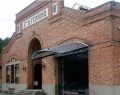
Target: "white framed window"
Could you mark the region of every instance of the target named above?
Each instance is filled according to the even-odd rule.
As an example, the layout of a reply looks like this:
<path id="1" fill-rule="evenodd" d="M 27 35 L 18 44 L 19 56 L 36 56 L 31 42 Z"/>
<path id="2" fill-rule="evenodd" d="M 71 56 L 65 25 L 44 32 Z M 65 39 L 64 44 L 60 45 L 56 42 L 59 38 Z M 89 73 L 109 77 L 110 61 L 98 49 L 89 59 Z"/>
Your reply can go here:
<path id="1" fill-rule="evenodd" d="M 6 83 L 14 83 L 18 84 L 19 82 L 19 67 L 20 61 L 15 61 L 17 62 L 7 63 L 6 66 Z"/>
<path id="2" fill-rule="evenodd" d="M 53 5 L 53 15 L 57 14 L 58 10 L 57 6 L 58 8 L 58 4 L 56 3 L 54 4 Z"/>
<path id="3" fill-rule="evenodd" d="M 17 25 L 16 30 L 18 34 L 20 31 L 20 25 Z"/>

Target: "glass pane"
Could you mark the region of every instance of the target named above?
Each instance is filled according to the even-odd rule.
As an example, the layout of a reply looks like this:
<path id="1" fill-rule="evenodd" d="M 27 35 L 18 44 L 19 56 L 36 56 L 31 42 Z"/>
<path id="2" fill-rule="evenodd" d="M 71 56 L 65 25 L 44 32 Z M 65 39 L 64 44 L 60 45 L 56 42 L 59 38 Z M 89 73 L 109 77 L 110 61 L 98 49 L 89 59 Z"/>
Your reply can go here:
<path id="1" fill-rule="evenodd" d="M 53 13 L 56 13 L 57 11 L 57 5 L 56 3 L 53 7 Z"/>
<path id="2" fill-rule="evenodd" d="M 7 75 L 10 75 L 10 66 L 7 66 Z"/>
<path id="3" fill-rule="evenodd" d="M 7 66 L 6 69 L 6 83 L 10 83 L 10 66 Z"/>
<path id="4" fill-rule="evenodd" d="M 19 64 L 16 64 L 15 67 L 15 83 L 19 83 Z"/>

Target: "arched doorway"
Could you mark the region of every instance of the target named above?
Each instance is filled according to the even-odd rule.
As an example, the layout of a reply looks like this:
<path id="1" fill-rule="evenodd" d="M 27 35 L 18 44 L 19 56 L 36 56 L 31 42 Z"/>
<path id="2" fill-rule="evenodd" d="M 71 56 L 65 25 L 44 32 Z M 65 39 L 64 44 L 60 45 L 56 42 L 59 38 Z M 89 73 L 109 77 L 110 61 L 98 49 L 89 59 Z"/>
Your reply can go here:
<path id="1" fill-rule="evenodd" d="M 28 52 L 28 89 L 41 89 L 42 87 L 42 70 L 41 67 L 42 69 L 41 65 L 42 61 L 41 59 L 33 60 L 31 58 L 32 54 L 36 51 L 41 50 L 41 45 L 38 39 L 36 38 L 32 39 L 32 40 L 29 45 Z M 40 77 L 37 77 L 38 76 Z"/>

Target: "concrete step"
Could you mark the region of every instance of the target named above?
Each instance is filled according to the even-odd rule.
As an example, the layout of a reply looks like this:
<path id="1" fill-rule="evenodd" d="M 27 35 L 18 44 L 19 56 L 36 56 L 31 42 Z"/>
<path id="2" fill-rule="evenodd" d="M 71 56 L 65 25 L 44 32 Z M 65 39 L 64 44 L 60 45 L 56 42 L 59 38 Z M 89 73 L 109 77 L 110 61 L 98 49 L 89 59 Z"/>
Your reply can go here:
<path id="1" fill-rule="evenodd" d="M 47 95 L 42 91 L 44 90 L 38 90 L 30 89 L 28 90 L 22 90 L 16 94 L 20 95 Z"/>

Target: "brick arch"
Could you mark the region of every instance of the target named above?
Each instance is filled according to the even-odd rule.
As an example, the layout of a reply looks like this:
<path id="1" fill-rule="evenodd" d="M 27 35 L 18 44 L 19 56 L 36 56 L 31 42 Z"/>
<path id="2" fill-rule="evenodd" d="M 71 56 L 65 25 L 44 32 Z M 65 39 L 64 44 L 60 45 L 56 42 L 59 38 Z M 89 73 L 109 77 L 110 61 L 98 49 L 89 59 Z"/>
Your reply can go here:
<path id="1" fill-rule="evenodd" d="M 41 46 L 40 37 L 37 35 L 35 35 L 31 37 L 29 41 L 29 44 L 27 50 L 28 48 L 27 52 L 28 50 L 27 54 L 28 52 L 27 56 L 28 54 L 28 89 L 33 89 L 34 87 L 34 66 L 37 64 L 41 64 L 42 59 L 41 61 L 41 59 L 36 60 L 32 60 L 31 58 L 32 54 L 36 51 L 41 50 Z"/>
<path id="2" fill-rule="evenodd" d="M 41 48 L 43 48 L 43 42 L 39 35 L 37 34 L 35 34 L 31 36 L 28 42 L 27 47 L 27 52 L 28 54 L 28 49 L 31 42 L 34 38 L 38 39 L 41 45 Z"/>
<path id="3" fill-rule="evenodd" d="M 10 56 L 6 61 L 6 63 L 17 62 L 15 61 L 20 61 L 20 58 L 16 55 L 12 55 L 14 56 Z"/>
<path id="4" fill-rule="evenodd" d="M 89 45 L 92 43 L 90 41 L 83 38 L 73 37 L 71 38 L 70 38 L 57 42 L 59 43 L 54 44 L 54 46 L 55 46 L 67 43 L 72 42 L 79 42 Z"/>

